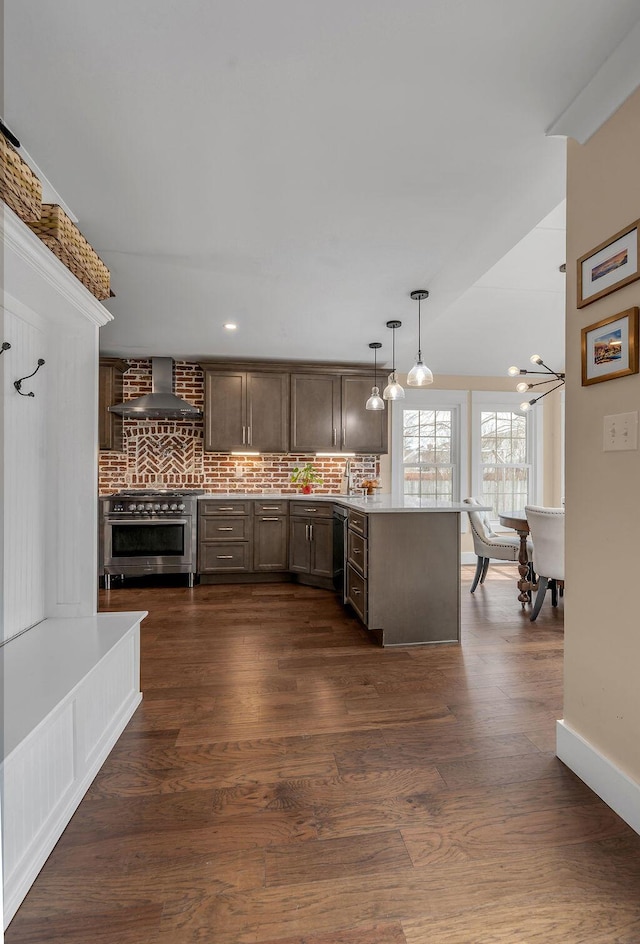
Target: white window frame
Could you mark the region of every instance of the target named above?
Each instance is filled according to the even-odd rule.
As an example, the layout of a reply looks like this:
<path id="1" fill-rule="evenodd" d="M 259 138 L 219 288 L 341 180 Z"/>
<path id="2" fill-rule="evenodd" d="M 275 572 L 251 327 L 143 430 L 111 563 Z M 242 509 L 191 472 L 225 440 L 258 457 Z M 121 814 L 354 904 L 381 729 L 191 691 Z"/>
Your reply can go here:
<path id="1" fill-rule="evenodd" d="M 403 460 L 403 410 L 429 410 L 450 409 L 452 413 L 452 463 L 454 467 L 453 484 L 453 502 L 460 502 L 462 489 L 466 487 L 468 479 L 468 391 L 451 390 L 405 389 L 405 399 L 392 401 L 391 420 L 392 424 L 391 437 L 391 467 L 392 491 L 394 498 L 400 500 L 404 493 Z M 461 515 L 462 523 L 462 530 L 466 530 L 466 516 Z"/>
<path id="2" fill-rule="evenodd" d="M 541 408 L 535 406 L 528 411 L 521 410 L 522 394 L 502 391 L 472 391 L 471 447 L 472 494 L 481 499 L 482 492 L 481 417 L 481 412 L 489 410 L 501 411 L 508 410 L 527 416 L 527 452 L 530 459 L 531 476 L 530 480 L 529 501 L 533 504 L 541 504 L 543 492 L 543 416 Z M 494 528 L 500 529 L 497 508 L 491 514 L 491 521 Z"/>

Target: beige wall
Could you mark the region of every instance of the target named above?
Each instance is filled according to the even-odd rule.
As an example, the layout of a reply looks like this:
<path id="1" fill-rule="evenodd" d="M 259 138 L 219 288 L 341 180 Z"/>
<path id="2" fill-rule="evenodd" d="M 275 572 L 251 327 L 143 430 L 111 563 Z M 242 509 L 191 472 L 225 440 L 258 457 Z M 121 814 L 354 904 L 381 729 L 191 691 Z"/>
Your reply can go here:
<path id="1" fill-rule="evenodd" d="M 640 280 L 580 309 L 576 309 L 576 259 L 640 217 L 640 177 L 637 170 L 640 151 L 640 91 L 635 93 L 584 146 L 568 141 L 567 257 L 566 530 L 565 658 L 565 723 L 631 778 L 640 784 L 640 624 L 638 603 L 640 514 L 640 451 L 603 453 L 603 416 L 640 409 L 640 374 L 581 387 L 580 341 L 581 328 L 640 303 Z"/>
<path id="2" fill-rule="evenodd" d="M 543 505 L 559 506 L 563 495 L 561 476 L 562 454 L 561 404 L 560 391 L 545 398 L 535 409 L 543 409 Z M 515 379 L 508 376 L 499 377 L 448 375 L 435 378 L 434 384 L 427 389 L 468 391 L 468 415 L 471 420 L 471 394 L 475 391 L 503 391 L 511 393 L 515 391 Z M 391 454 L 381 460 L 381 483 L 383 491 L 389 491 L 391 487 Z M 473 552 L 473 543 L 471 535 L 468 531 L 461 536 L 461 552 Z M 472 495 L 471 470 L 469 462 L 467 483 L 462 483 L 462 498 Z M 471 456 L 471 423 L 469 423 L 468 438 L 468 455 Z M 398 374 L 398 378 L 401 384 L 406 384 L 406 375 Z M 389 442 L 392 443 L 391 414 L 390 416 Z M 551 365 L 561 370 L 564 365 Z M 505 364 L 505 374 L 510 364 Z"/>

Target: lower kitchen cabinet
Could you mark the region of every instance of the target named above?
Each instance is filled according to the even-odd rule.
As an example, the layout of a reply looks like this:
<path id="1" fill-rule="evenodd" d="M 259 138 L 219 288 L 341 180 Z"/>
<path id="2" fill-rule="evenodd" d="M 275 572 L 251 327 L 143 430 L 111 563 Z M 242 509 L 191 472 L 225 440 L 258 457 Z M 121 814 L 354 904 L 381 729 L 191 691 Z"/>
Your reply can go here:
<path id="1" fill-rule="evenodd" d="M 199 504 L 198 539 L 198 573 L 203 574 L 248 573 L 252 570 L 252 528 L 251 503 L 246 501 L 233 501 L 201 500 Z"/>
<path id="2" fill-rule="evenodd" d="M 290 512 L 289 570 L 297 574 L 305 582 L 329 588 L 333 588 L 333 506 L 328 503 L 291 501 Z"/>
<path id="3" fill-rule="evenodd" d="M 288 503 L 284 501 L 255 501 L 254 506 L 253 563 L 253 571 L 258 572 L 284 572 L 288 571 L 289 549 L 289 530 Z"/>

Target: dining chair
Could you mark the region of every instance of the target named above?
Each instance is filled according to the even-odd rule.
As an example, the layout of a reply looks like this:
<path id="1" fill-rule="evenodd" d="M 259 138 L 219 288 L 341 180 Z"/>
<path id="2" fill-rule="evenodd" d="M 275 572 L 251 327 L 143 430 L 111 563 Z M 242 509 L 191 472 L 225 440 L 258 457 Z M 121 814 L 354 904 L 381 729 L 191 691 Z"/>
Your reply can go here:
<path id="1" fill-rule="evenodd" d="M 538 589 L 530 617 L 531 622 L 536 619 L 541 608 L 547 589 L 551 589 L 551 598 L 552 606 L 557 606 L 558 592 L 562 593 L 564 586 L 564 507 L 525 506 L 525 512 L 533 542 L 533 566 L 538 576 Z"/>
<path id="2" fill-rule="evenodd" d="M 488 570 L 491 559 L 517 562 L 519 557 L 520 539 L 517 535 L 499 535 L 492 530 L 489 515 L 486 511 L 474 511 L 472 506 L 484 504 L 475 497 L 463 499 L 463 503 L 469 506 L 468 512 L 477 562 L 476 570 L 470 591 L 472 594 L 476 589 L 478 583 L 483 584 Z"/>

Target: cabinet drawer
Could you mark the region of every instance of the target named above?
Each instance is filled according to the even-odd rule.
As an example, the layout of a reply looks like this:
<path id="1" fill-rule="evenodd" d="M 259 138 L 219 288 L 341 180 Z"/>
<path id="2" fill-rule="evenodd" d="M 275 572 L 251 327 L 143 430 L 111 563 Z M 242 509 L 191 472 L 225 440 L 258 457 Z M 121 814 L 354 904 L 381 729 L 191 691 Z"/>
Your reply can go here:
<path id="1" fill-rule="evenodd" d="M 250 502 L 246 501 L 229 500 L 225 501 L 213 500 L 206 499 L 199 502 L 200 515 L 218 515 L 222 514 L 247 515 L 250 513 Z"/>
<path id="2" fill-rule="evenodd" d="M 250 546 L 248 542 L 200 544 L 200 549 L 198 569 L 200 573 L 241 572 L 250 570 Z"/>
<path id="3" fill-rule="evenodd" d="M 330 502 L 319 502 L 295 500 L 290 503 L 290 514 L 307 517 L 310 516 L 316 518 L 333 516 L 333 504 Z"/>
<path id="4" fill-rule="evenodd" d="M 348 524 L 349 528 L 365 536 L 368 534 L 368 518 L 366 514 L 353 510 L 349 510 L 348 515 Z"/>
<path id="5" fill-rule="evenodd" d="M 367 577 L 367 542 L 363 536 L 349 529 L 347 541 L 347 558 L 349 563 L 363 575 Z"/>
<path id="6" fill-rule="evenodd" d="M 367 620 L 367 581 L 349 563 L 347 566 L 347 601 L 353 608 L 361 620 L 366 626 Z"/>
<path id="7" fill-rule="evenodd" d="M 204 516 L 199 525 L 199 539 L 203 542 L 223 542 L 249 540 L 251 519 L 247 517 L 235 516 Z"/>
<path id="8" fill-rule="evenodd" d="M 283 515 L 288 513 L 288 502 L 279 500 L 266 500 L 262 501 L 254 501 L 254 515 Z"/>

